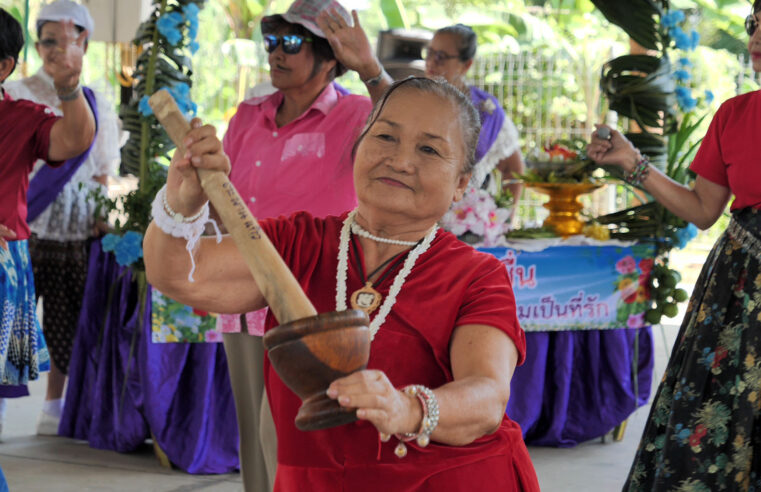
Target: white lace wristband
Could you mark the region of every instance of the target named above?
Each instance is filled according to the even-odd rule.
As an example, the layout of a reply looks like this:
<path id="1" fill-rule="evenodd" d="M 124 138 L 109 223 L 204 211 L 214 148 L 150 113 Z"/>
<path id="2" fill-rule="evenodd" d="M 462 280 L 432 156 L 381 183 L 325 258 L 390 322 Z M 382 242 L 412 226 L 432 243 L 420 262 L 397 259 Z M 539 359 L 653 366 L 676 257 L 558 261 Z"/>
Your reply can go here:
<path id="1" fill-rule="evenodd" d="M 217 243 L 221 242 L 222 238 L 216 221 L 209 218 L 209 209 L 208 202 L 204 205 L 199 213 L 191 217 L 187 218 L 171 209 L 166 199 L 166 184 L 157 193 L 152 204 L 152 212 L 153 220 L 162 231 L 174 237 L 183 238 L 187 241 L 186 248 L 189 254 L 191 262 L 191 269 L 188 275 L 188 280 L 194 283 L 193 274 L 196 267 L 193 254 L 194 249 L 205 229 L 206 223 L 211 223 L 215 230 Z"/>

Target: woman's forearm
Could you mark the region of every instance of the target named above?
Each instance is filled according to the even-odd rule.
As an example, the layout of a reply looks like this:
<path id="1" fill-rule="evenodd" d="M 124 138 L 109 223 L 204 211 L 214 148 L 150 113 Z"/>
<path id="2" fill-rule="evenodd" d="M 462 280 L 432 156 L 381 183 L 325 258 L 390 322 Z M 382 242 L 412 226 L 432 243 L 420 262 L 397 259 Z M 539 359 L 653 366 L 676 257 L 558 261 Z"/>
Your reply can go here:
<path id="1" fill-rule="evenodd" d="M 697 178 L 694 188 L 690 188 L 676 182 L 651 165 L 647 175 L 642 183 L 643 188 L 668 210 L 683 219 L 694 224 L 704 230 L 714 224 L 723 211 L 730 196 L 729 189 L 710 182 L 701 177 Z"/>
<path id="2" fill-rule="evenodd" d="M 493 327 L 481 325 L 464 325 L 455 329 L 451 342 L 450 353 L 454 380 L 434 390 L 439 401 L 440 411 L 439 424 L 430 437 L 435 441 L 451 445 L 465 445 L 485 435 L 496 431 L 502 421 L 510 394 L 510 382 L 518 360 L 518 351 L 512 340 L 503 332 Z"/>
<path id="3" fill-rule="evenodd" d="M 641 186 L 666 208 L 679 217 L 704 229 L 710 227 L 722 213 L 731 194 L 729 188 L 712 182 L 700 176 L 696 177 L 695 186 L 691 189 L 674 181 L 650 164 L 641 182 Z M 598 164 L 611 164 L 619 166 L 627 175 L 633 172 L 643 160 L 639 150 L 619 132 L 600 125 L 600 130 L 604 128 L 606 133 L 611 135 L 607 138 L 600 138 L 597 132 L 593 133 L 591 141 L 587 148 L 587 155 Z"/>
<path id="4" fill-rule="evenodd" d="M 457 446 L 466 445 L 487 434 L 495 432 L 502 421 L 506 409 L 507 401 L 504 397 L 500 397 L 502 385 L 488 377 L 468 377 L 449 383 L 434 390 L 439 402 L 440 416 L 438 425 L 432 434 L 431 439 L 440 443 Z"/>
<path id="5" fill-rule="evenodd" d="M 239 313 L 252 311 L 265 307 L 265 301 L 231 238 L 226 235 L 219 245 L 213 237 L 202 237 L 194 251 L 195 265 L 192 282 L 187 278 L 192 266 L 184 239 L 173 237 L 163 232 L 155 223 L 151 223 L 146 233 L 143 246 L 147 278 L 150 284 L 171 298 L 188 305 L 215 313 Z"/>
<path id="6" fill-rule="evenodd" d="M 89 106 L 81 90 L 79 96 L 71 101 L 62 101 L 61 106 L 64 116 L 52 126 L 50 141 L 49 159 L 55 161 L 65 160 L 77 156 L 89 148 L 95 135 L 95 122 Z"/>

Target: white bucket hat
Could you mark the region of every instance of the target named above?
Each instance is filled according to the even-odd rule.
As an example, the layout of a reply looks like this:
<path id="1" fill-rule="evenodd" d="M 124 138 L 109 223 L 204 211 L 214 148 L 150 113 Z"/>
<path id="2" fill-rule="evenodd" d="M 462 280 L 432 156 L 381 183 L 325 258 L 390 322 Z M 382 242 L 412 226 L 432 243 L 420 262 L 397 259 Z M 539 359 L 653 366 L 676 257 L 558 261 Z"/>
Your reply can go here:
<path id="1" fill-rule="evenodd" d="M 71 19 L 74 24 L 79 27 L 84 29 L 88 32 L 87 39 L 93 33 L 94 27 L 94 22 L 86 6 L 77 3 L 71 0 L 57 0 L 49 4 L 45 5 L 41 8 L 36 21 L 36 23 L 38 33 L 44 23 L 49 22 L 59 22 Z"/>

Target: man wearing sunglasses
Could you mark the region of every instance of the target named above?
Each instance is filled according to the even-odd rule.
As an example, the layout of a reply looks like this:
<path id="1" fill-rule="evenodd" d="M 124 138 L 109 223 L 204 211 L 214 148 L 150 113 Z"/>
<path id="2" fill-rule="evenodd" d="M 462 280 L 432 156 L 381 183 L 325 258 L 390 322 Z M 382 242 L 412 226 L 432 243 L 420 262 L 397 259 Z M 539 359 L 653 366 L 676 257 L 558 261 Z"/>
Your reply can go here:
<path id="1" fill-rule="evenodd" d="M 277 91 L 270 95 L 248 99 L 240 104 L 223 140 L 224 149 L 231 162 L 230 178 L 256 217 L 275 217 L 303 210 L 316 216 L 337 215 L 356 206 L 352 169 L 352 147 L 372 108 L 369 97 L 343 93 L 332 82 L 347 71 L 346 65 L 340 63 L 316 20 L 320 13 L 329 9 L 347 22 L 352 21 L 348 13 L 336 0 L 296 0 L 285 13 L 262 18 L 263 47 L 268 54 L 271 83 Z M 263 350 L 260 336 L 263 330 L 265 311 L 238 315 L 222 315 L 218 319 L 225 346 L 239 425 L 241 470 L 245 491 L 271 491 L 276 465 L 276 442 L 269 407 L 263 395 Z M 359 71 L 360 77 L 367 80 L 379 74 Z M 380 63 L 367 63 L 367 71 L 379 70 Z"/>

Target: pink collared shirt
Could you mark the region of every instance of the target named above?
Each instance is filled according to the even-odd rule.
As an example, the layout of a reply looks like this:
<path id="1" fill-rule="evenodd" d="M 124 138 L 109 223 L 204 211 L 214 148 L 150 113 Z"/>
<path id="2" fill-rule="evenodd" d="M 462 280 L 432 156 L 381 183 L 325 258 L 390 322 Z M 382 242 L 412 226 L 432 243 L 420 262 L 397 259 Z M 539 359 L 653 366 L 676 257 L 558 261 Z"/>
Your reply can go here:
<path id="1" fill-rule="evenodd" d="M 284 97 L 279 91 L 271 95 L 244 101 L 231 121 L 223 141 L 224 149 L 231 161 L 230 178 L 256 218 L 276 217 L 303 210 L 316 216 L 337 215 L 354 207 L 356 200 L 353 184 L 351 151 L 355 141 L 362 129 L 372 106 L 368 97 L 353 95 L 340 95 L 330 83 L 312 105 L 297 119 L 279 128 L 275 121 L 276 112 Z"/>
<path id="2" fill-rule="evenodd" d="M 224 149 L 231 162 L 230 179 L 257 219 L 274 217 L 304 210 L 317 217 L 340 214 L 355 207 L 357 202 L 353 184 L 353 170 L 352 148 L 364 125 L 372 106 L 369 97 L 339 94 L 330 83 L 309 108 L 300 117 L 279 128 L 275 120 L 277 110 L 284 97 L 279 91 L 267 96 L 249 99 L 241 103 L 227 130 L 223 140 Z M 241 331 L 239 315 L 221 315 L 218 319 L 218 328 L 223 332 L 237 332 Z M 249 333 L 261 335 L 263 317 L 249 312 L 246 316 Z"/>

